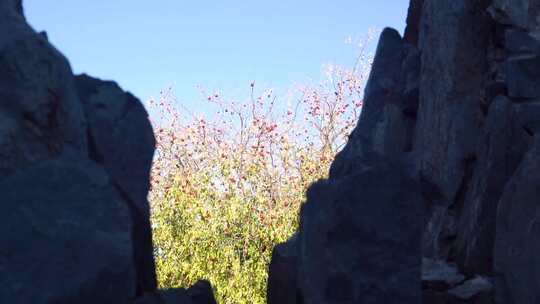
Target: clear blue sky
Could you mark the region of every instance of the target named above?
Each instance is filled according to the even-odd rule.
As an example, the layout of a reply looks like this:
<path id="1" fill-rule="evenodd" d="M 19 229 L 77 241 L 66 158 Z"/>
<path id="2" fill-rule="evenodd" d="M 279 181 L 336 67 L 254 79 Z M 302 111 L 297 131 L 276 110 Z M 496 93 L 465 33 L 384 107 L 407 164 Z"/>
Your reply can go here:
<path id="1" fill-rule="evenodd" d="M 212 89 L 221 89 L 229 95 L 248 91 L 249 82 L 253 80 L 260 84 L 279 88 L 289 86 L 292 82 L 319 78 L 321 65 L 325 63 L 347 64 L 354 59 L 354 48 L 344 43 L 347 37 L 361 37 L 372 27 L 381 29 L 385 26 L 391 26 L 402 32 L 404 27 L 408 0 L 300 0 L 286 1 L 188 0 L 25 0 L 25 14 L 31 25 L 38 31 L 46 30 L 52 43 L 69 58 L 75 73 L 86 73 L 101 78 L 115 80 L 125 89 L 146 100 L 151 96 L 157 96 L 160 90 L 173 83 L 179 101 L 191 104 L 199 102 L 197 84 Z"/>

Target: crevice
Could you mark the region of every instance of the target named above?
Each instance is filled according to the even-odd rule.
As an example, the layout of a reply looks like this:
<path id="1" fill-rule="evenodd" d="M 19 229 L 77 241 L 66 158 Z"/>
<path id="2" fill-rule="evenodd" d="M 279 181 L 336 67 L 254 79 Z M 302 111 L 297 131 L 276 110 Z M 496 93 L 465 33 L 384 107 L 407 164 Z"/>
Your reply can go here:
<path id="1" fill-rule="evenodd" d="M 473 177 L 474 169 L 477 159 L 476 155 L 471 155 L 462 160 L 464 172 L 462 180 L 460 185 L 456 193 L 455 199 L 453 204 L 448 208 L 451 210 L 455 210 L 458 216 L 463 207 L 467 193 L 470 187 L 470 183 Z"/>
<path id="2" fill-rule="evenodd" d="M 88 149 L 89 157 L 93 160 L 100 164 L 104 164 L 105 162 L 105 157 L 100 153 L 96 142 L 91 130 L 90 126 L 88 126 L 86 131 L 87 133 Z"/>
<path id="3" fill-rule="evenodd" d="M 434 183 L 426 178 L 421 171 L 419 174 L 419 182 L 421 190 L 422 195 L 425 199 L 427 205 L 430 207 L 440 204 L 445 200 L 445 196 L 440 188 Z"/>
<path id="4" fill-rule="evenodd" d="M 132 231 L 131 231 L 133 246 L 132 256 L 135 268 L 136 278 L 136 295 L 141 297 L 144 293 L 157 291 L 157 280 L 155 275 L 155 271 L 144 271 L 148 267 L 155 268 L 153 257 L 152 237 L 150 229 L 149 213 L 140 210 L 137 205 L 122 188 L 115 181 L 111 181 L 114 187 L 127 205 L 131 215 L 132 221 Z M 146 245 L 150 247 L 149 256 L 145 249 Z"/>
<path id="5" fill-rule="evenodd" d="M 523 129 L 527 134 L 528 135 L 532 137 L 533 135 L 534 137 L 534 132 L 527 127 L 528 126 L 524 126 L 522 127 Z"/>

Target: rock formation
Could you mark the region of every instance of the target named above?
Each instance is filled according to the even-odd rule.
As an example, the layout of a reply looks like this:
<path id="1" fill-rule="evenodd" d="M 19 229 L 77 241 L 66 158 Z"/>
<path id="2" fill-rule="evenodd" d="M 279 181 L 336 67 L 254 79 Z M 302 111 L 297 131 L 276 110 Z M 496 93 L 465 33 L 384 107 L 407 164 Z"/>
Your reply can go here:
<path id="1" fill-rule="evenodd" d="M 302 213 L 298 237 L 288 242 L 295 250 L 280 267 L 279 276 L 269 278 L 269 304 L 280 302 L 271 300 L 281 278 L 291 278 L 282 272 L 290 271 L 296 279 L 287 303 L 420 303 L 412 274 L 407 269 L 422 258 L 422 303 L 538 303 L 540 299 L 538 284 L 540 278 L 539 238 L 535 235 L 538 219 L 539 172 L 540 90 L 540 2 L 532 0 L 411 0 L 404 39 L 395 30 L 385 29 L 381 34 L 371 74 L 365 90 L 365 101 L 361 117 L 346 146 L 333 161 L 328 180 L 317 183 L 310 189 Z M 384 260 L 384 255 L 397 248 L 382 234 L 387 230 L 404 240 L 418 228 L 414 224 L 423 224 L 422 242 L 409 238 L 409 250 L 400 250 L 400 258 L 412 262 L 395 265 L 392 260 Z M 377 176 L 379 183 L 365 181 L 375 177 L 370 170 L 385 172 L 380 163 L 396 164 L 384 174 L 397 176 L 404 171 L 411 180 L 408 195 L 400 194 L 395 199 L 386 199 L 388 195 L 400 193 L 401 186 L 387 182 L 385 175 Z M 387 297 L 401 284 L 410 288 L 403 296 Z M 392 226 L 415 215 L 417 223 Z M 284 261 L 284 254 L 276 246 L 274 260 Z M 276 273 L 277 264 L 272 261 L 270 275 Z M 385 211 L 391 205 L 400 216 Z M 362 256 L 370 250 L 375 257 Z M 423 207 L 428 217 L 422 219 Z M 412 250 L 417 244 L 422 250 Z M 387 280 L 377 281 L 377 275 Z"/>
<path id="2" fill-rule="evenodd" d="M 155 145 L 153 131 L 144 108 L 138 99 L 122 90 L 113 82 L 99 80 L 86 75 L 74 76 L 66 58 L 48 42 L 45 34 L 37 34 L 25 21 L 20 0 L 1 0 L 0 5 L 0 188 L 2 194 L 2 211 L 0 215 L 0 227 L 3 232 L 0 238 L 0 303 L 132 303 L 136 300 L 145 303 L 146 299 L 156 297 L 160 303 L 215 303 L 209 283 L 201 281 L 188 290 L 180 289 L 158 292 L 154 264 L 148 199 L 149 175 Z"/>
<path id="3" fill-rule="evenodd" d="M 298 248 L 299 262 L 299 285 L 304 303 L 419 303 L 421 299 L 421 283 L 420 279 L 421 257 L 421 238 L 423 211 L 423 202 L 418 183 L 408 176 L 405 167 L 387 158 L 371 159 L 370 164 L 364 163 L 355 172 L 339 178 L 320 181 L 311 186 L 307 194 L 307 200 L 302 209 Z"/>
<path id="4" fill-rule="evenodd" d="M 316 182 L 309 189 L 301 211 L 299 232 L 286 243 L 275 246 L 269 272 L 267 303 L 504 303 L 535 304 L 540 302 L 540 237 L 540 208 L 540 42 L 540 0 L 411 0 L 404 37 L 391 28 L 382 32 L 366 90 L 362 115 L 345 148 L 336 156 L 327 179 Z M 0 0 L 0 190 L 2 197 L 0 252 L 0 303 L 202 303 L 215 304 L 210 283 L 201 280 L 189 289 L 157 290 L 147 196 L 149 188 L 149 174 L 155 143 L 151 126 L 141 102 L 111 82 L 84 75 L 74 76 L 65 57 L 48 42 L 46 34 L 38 34 L 25 22 L 21 0 Z"/>

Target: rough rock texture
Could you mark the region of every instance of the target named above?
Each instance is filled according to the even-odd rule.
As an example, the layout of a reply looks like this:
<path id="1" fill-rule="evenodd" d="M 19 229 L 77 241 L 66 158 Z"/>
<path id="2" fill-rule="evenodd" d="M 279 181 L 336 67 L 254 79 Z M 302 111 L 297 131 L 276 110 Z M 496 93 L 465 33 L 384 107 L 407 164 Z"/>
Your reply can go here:
<path id="1" fill-rule="evenodd" d="M 115 82 L 103 81 L 84 75 L 76 76 L 76 85 L 88 122 L 88 137 L 90 157 L 95 161 L 102 164 L 111 177 L 114 185 L 121 194 L 130 209 L 134 224 L 133 230 L 134 252 L 139 280 L 138 287 L 140 292 L 152 291 L 156 289 L 156 282 L 150 222 L 150 212 L 147 197 L 150 183 L 149 178 L 155 143 L 152 129 L 143 105 L 132 95 L 121 90 Z"/>
<path id="2" fill-rule="evenodd" d="M 423 202 L 416 182 L 408 176 L 404 167 L 385 159 L 378 159 L 363 169 L 339 179 L 332 179 L 315 183 L 308 190 L 306 202 L 302 209 L 301 215 L 299 255 L 300 285 L 305 303 L 419 303 L 421 296 L 420 290 L 421 240 Z"/>
<path id="3" fill-rule="evenodd" d="M 422 54 L 419 113 L 416 129 L 414 150 L 420 177 L 440 193 L 431 201 L 436 204 L 424 235 L 425 255 L 457 263 L 458 268 L 469 280 L 469 284 L 456 290 L 462 291 L 473 286 L 484 286 L 480 301 L 494 301 L 493 292 L 497 303 L 535 303 L 539 300 L 530 294 L 537 290 L 532 273 L 538 263 L 533 258 L 523 259 L 515 252 L 533 250 L 537 244 L 531 239 L 525 244 L 518 241 L 525 230 L 507 234 L 509 222 L 524 224 L 528 219 L 523 214 L 535 214 L 525 210 L 537 204 L 532 197 L 507 194 L 518 174 L 517 168 L 532 167 L 525 163 L 539 154 L 531 144 L 538 131 L 538 83 L 540 76 L 536 68 L 540 52 L 537 21 L 540 13 L 537 1 L 425 1 L 422 16 L 419 47 Z M 492 287 L 488 288 L 475 278 L 495 275 L 495 280 L 488 280 Z M 526 184 L 536 179 L 532 169 L 521 181 Z M 460 297 L 462 302 L 472 301 L 470 297 Z M 507 212 L 510 205 L 517 213 Z M 456 294 L 447 289 L 446 294 Z M 522 268 L 516 265 L 522 260 Z"/>
<path id="4" fill-rule="evenodd" d="M 268 303 L 418 303 L 422 300 L 421 285 L 421 233 L 424 223 L 425 203 L 420 190 L 420 184 L 411 177 L 407 157 L 411 149 L 418 97 L 419 54 L 414 46 L 404 42 L 397 31 L 386 28 L 381 35 L 372 69 L 365 92 L 364 108 L 357 126 L 351 135 L 348 143 L 333 162 L 328 180 L 322 180 L 312 185 L 307 192 L 307 200 L 301 211 L 301 223 L 297 238 L 276 247 L 270 269 Z M 289 286 L 277 291 L 278 286 Z"/>
<path id="5" fill-rule="evenodd" d="M 297 251 L 297 263 L 301 274 L 296 283 L 301 288 L 297 303 L 323 303 L 324 292 L 347 295 L 359 285 L 351 284 L 377 267 L 391 289 L 393 277 L 406 269 L 407 265 L 393 271 L 388 270 L 392 263 L 383 262 L 383 253 L 373 265 L 355 273 L 354 262 L 350 262 L 347 269 L 337 256 L 351 257 L 373 247 L 369 238 L 364 238 L 361 231 L 349 234 L 346 229 L 329 237 L 325 236 L 331 228 L 356 216 L 363 222 L 352 225 L 368 225 L 370 220 L 351 212 L 337 213 L 351 200 L 361 207 L 373 201 L 380 204 L 385 201 L 385 194 L 379 193 L 366 199 L 361 195 L 354 197 L 354 191 L 372 193 L 359 186 L 345 194 L 346 185 L 359 183 L 370 168 L 377 167 L 381 158 L 400 164 L 417 183 L 428 210 L 423 235 L 422 301 L 426 303 L 539 303 L 540 297 L 538 286 L 540 241 L 536 235 L 540 146 L 538 138 L 540 129 L 540 0 L 411 0 L 403 40 L 394 30 L 385 29 L 381 35 L 372 70 L 365 92 L 365 104 L 360 119 L 345 148 L 337 156 L 331 167 L 329 180 L 315 185 L 302 214 L 302 225 L 299 232 L 301 248 L 310 248 L 315 252 Z M 339 284 L 334 284 L 334 290 L 325 290 L 328 269 L 342 269 Z M 358 248 L 351 245 L 340 247 L 340 254 L 333 257 L 335 244 L 346 237 L 356 240 Z M 388 192 L 399 191 L 399 186 L 385 187 Z M 379 229 L 392 228 L 392 223 L 382 224 Z M 407 251 L 402 254 L 412 258 L 413 252 Z M 295 267 L 290 265 L 284 268 L 294 272 Z M 341 205 L 329 203 L 335 200 L 341 201 Z M 413 214 L 416 208 L 402 212 Z M 355 175 L 354 182 L 347 179 Z"/>
<path id="6" fill-rule="evenodd" d="M 88 123 L 90 150 L 90 156 L 96 161 L 102 163 L 111 176 L 126 193 L 130 200 L 134 201 L 141 213 L 148 214 L 148 207 L 145 203 L 150 184 L 148 173 L 151 167 L 155 143 L 152 129 L 146 111 L 140 101 L 132 95 L 121 90 L 116 83 L 109 81 L 102 81 L 83 74 L 75 78 L 79 96 L 84 108 Z M 128 150 L 132 153 L 124 153 Z"/>
<path id="7" fill-rule="evenodd" d="M 501 23 L 511 25 L 515 27 L 525 29 L 533 33 L 537 33 L 540 21 L 538 17 L 540 14 L 540 1 L 536 0 L 493 0 L 490 10 L 493 14 L 495 19 L 496 19 Z"/>
<path id="8" fill-rule="evenodd" d="M 492 279 L 478 276 L 471 279 L 466 280 L 466 276 L 459 272 L 455 264 L 450 264 L 444 261 L 424 258 L 422 265 L 422 286 L 424 290 L 422 298 L 423 303 L 449 304 L 454 303 L 469 303 L 473 304 L 488 303 L 492 303 L 493 297 L 493 286 Z"/>
<path id="9" fill-rule="evenodd" d="M 540 139 L 536 138 L 534 144 L 504 189 L 499 205 L 497 220 L 497 232 L 495 252 L 495 264 L 496 270 L 500 276 L 498 291 L 504 300 L 500 303 L 538 303 L 540 299 L 540 291 L 537 287 L 540 280 L 540 264 L 538 254 L 540 247 L 540 207 L 539 203 L 540 191 Z"/>
<path id="10" fill-rule="evenodd" d="M 514 196 L 510 200 L 506 194 L 515 177 L 516 169 L 524 167 L 524 156 L 537 154 L 530 144 L 538 131 L 537 101 L 540 96 L 538 83 L 540 76 L 536 68 L 540 52 L 537 21 L 540 15 L 538 1 L 496 1 L 432 1 L 424 1 L 421 24 L 419 47 L 421 54 L 420 99 L 415 137 L 414 150 L 419 176 L 438 195 L 432 195 L 432 218 L 428 223 L 424 237 L 425 255 L 455 263 L 460 271 L 469 279 L 470 284 L 456 290 L 465 290 L 471 286 L 480 286 L 477 277 L 496 276 L 491 288 L 484 288 L 479 301 L 493 301 L 493 292 L 498 303 L 533 303 L 537 301 L 523 290 L 536 290 L 530 272 L 538 262 L 528 258 L 528 267 L 504 267 L 522 259 L 510 254 L 499 253 L 504 246 L 497 245 L 502 242 L 516 242 L 519 234 L 504 234 L 502 216 L 511 221 L 522 223 L 528 219 L 504 211 L 505 205 L 524 206 L 513 209 L 523 213 L 527 205 L 535 205 L 534 199 Z M 521 248 L 531 250 L 537 245 L 531 240 Z M 536 179 L 531 170 L 523 182 Z M 468 304 L 472 298 L 460 297 L 461 301 Z"/>
<path id="11" fill-rule="evenodd" d="M 425 1 L 420 36 L 419 48 L 422 53 L 421 64 L 420 95 L 415 149 L 418 153 L 418 167 L 425 178 L 438 185 L 448 204 L 453 203 L 458 191 L 465 172 L 463 160 L 474 153 L 476 141 L 479 135 L 482 121 L 479 102 L 482 96 L 483 75 L 486 73 L 487 65 L 486 53 L 488 28 L 485 13 L 474 11 L 474 1 L 460 0 L 444 0 L 440 1 Z"/>
<path id="12" fill-rule="evenodd" d="M 300 228 L 296 237 L 275 248 L 268 279 L 268 303 L 400 303 L 539 304 L 540 248 L 538 209 L 540 174 L 540 2 L 536 0 L 411 0 L 404 38 L 394 29 L 383 30 L 366 90 L 362 115 L 345 148 L 337 156 L 326 179 L 311 185 L 301 213 Z M 2 197 L 0 252 L 0 303 L 215 303 L 209 283 L 202 281 L 187 289 L 157 291 L 147 197 L 155 141 L 146 112 L 138 100 L 112 83 L 84 75 L 73 77 L 68 61 L 47 40 L 46 33 L 37 34 L 26 24 L 20 0 L 0 0 L 0 190 Z"/>
<path id="13" fill-rule="evenodd" d="M 410 3 L 407 15 L 405 32 L 404 33 L 404 40 L 408 43 L 417 46 L 419 37 L 420 28 L 420 24 L 424 0 L 411 0 Z"/>
<path id="14" fill-rule="evenodd" d="M 412 138 L 417 104 L 419 63 L 419 54 L 413 46 L 405 44 L 397 31 L 386 27 L 381 34 L 369 79 L 365 91 L 365 98 L 361 116 L 356 127 L 349 137 L 349 141 L 345 148 L 337 155 L 330 170 L 330 178 L 337 178 L 349 174 L 356 169 L 350 166 L 356 163 L 355 158 L 369 159 L 371 154 L 379 154 L 394 158 L 411 149 Z"/>
<path id="15" fill-rule="evenodd" d="M 418 173 L 424 181 L 434 185 L 439 192 L 438 198 L 429 202 L 434 206 L 441 208 L 451 216 L 461 207 L 466 188 L 471 177 L 472 169 L 476 161 L 476 145 L 480 135 L 483 121 L 480 101 L 484 94 L 482 87 L 486 81 L 484 78 L 488 67 L 486 55 L 488 35 L 490 29 L 487 14 L 477 7 L 479 2 L 465 0 L 424 1 L 420 35 L 419 48 L 422 54 L 421 59 L 420 95 L 414 147 Z M 428 229 L 425 235 L 426 241 L 426 255 L 439 258 L 447 258 L 451 253 L 446 239 L 454 237 L 446 234 L 444 230 Z M 439 221 L 440 210 L 435 214 L 427 228 L 439 228 L 433 221 Z"/>
<path id="16" fill-rule="evenodd" d="M 0 303 L 126 303 L 134 298 L 136 278 L 132 253 L 131 217 L 129 211 L 104 170 L 94 163 L 75 155 L 70 157 L 60 157 L 49 160 L 11 175 L 0 182 L 0 191 L 2 195 L 2 211 L 0 215 L 0 228 L 3 232 L 0 238 Z"/>
<path id="17" fill-rule="evenodd" d="M 99 80 L 86 75 L 74 76 L 65 57 L 48 42 L 46 34 L 36 34 L 24 19 L 21 0 L 0 0 L 0 189 L 1 197 L 0 227 L 3 232 L 0 238 L 0 303 L 53 303 L 57 304 L 86 303 L 132 303 L 145 294 L 158 294 L 154 264 L 148 199 L 149 176 L 155 143 L 153 131 L 144 108 L 138 99 L 122 90 L 113 82 Z M 186 291 L 165 291 L 168 303 L 215 304 L 210 284 L 201 281 Z M 177 297 L 178 293 L 186 297 L 186 302 Z"/>
<path id="18" fill-rule="evenodd" d="M 26 23 L 23 16 L 19 12 L 15 1 L 1 1 L 0 12 L 1 16 L 0 21 L 0 180 L 17 171 L 60 154 L 66 146 L 87 154 L 86 133 L 86 125 L 81 104 L 78 99 L 71 70 L 67 60 L 40 35 L 36 34 Z"/>
<path id="19" fill-rule="evenodd" d="M 498 96 L 493 100 L 488 113 L 481 142 L 479 142 L 477 165 L 471 180 L 471 190 L 466 194 L 460 217 L 457 223 L 456 257 L 462 267 L 463 271 L 470 274 L 478 273 L 483 274 L 493 274 L 493 251 L 496 222 L 497 204 L 506 183 L 516 168 L 528 146 L 529 136 L 518 123 L 514 108 L 510 100 L 503 96 Z"/>

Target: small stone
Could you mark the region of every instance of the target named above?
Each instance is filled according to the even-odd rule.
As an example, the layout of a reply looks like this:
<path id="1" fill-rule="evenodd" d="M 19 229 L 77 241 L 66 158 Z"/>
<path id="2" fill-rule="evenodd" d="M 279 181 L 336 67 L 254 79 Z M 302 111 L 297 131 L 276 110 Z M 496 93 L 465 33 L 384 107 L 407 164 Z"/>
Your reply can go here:
<path id="1" fill-rule="evenodd" d="M 493 289 L 493 284 L 487 279 L 483 277 L 477 277 L 466 281 L 462 284 L 449 290 L 448 293 L 460 299 L 466 300 L 471 299 L 476 296 L 482 293 L 490 293 Z"/>
<path id="2" fill-rule="evenodd" d="M 465 276 L 459 272 L 456 266 L 449 264 L 444 261 L 439 260 L 435 260 L 427 258 L 423 258 L 422 263 L 422 281 L 424 288 L 441 289 L 446 289 L 456 285 L 464 281 L 465 280 Z M 438 286 L 434 288 L 433 286 Z"/>

